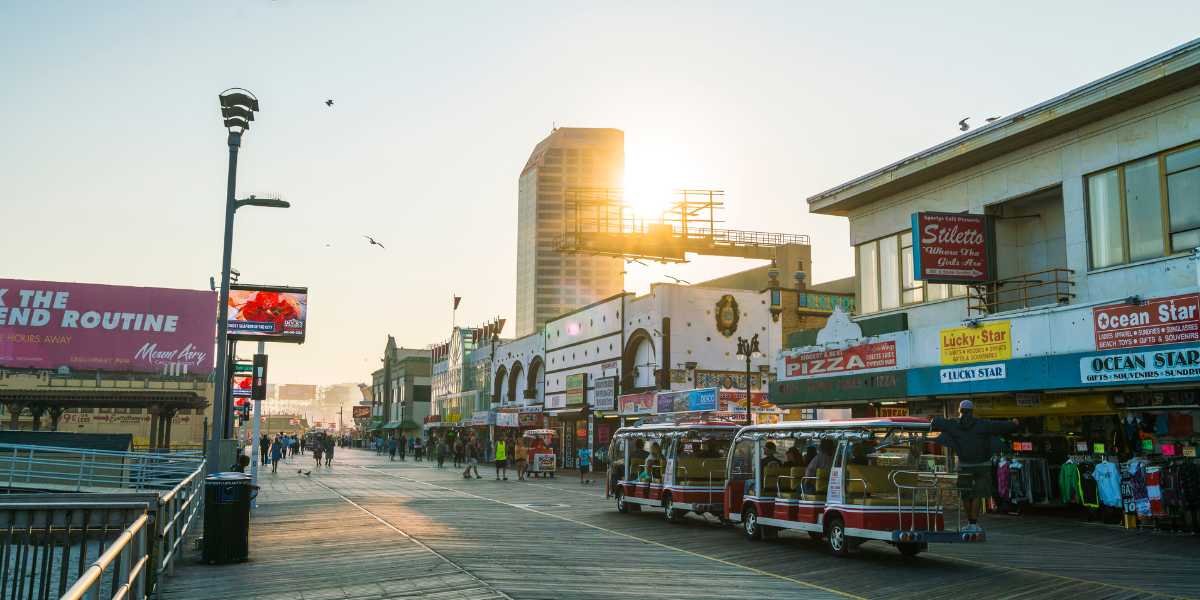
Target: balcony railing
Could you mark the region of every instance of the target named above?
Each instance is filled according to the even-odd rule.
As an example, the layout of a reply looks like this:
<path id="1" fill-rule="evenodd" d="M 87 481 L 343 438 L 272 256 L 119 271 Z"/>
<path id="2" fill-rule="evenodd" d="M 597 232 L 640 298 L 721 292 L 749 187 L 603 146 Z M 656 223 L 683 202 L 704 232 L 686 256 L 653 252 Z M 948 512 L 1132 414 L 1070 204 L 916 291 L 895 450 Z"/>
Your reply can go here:
<path id="1" fill-rule="evenodd" d="M 1074 289 L 1073 270 L 1062 268 L 1054 268 L 1032 273 L 1018 275 L 988 283 L 969 286 L 967 300 L 968 314 L 991 314 L 1013 310 L 1027 309 L 1041 306 L 1069 304 L 1075 296 Z"/>

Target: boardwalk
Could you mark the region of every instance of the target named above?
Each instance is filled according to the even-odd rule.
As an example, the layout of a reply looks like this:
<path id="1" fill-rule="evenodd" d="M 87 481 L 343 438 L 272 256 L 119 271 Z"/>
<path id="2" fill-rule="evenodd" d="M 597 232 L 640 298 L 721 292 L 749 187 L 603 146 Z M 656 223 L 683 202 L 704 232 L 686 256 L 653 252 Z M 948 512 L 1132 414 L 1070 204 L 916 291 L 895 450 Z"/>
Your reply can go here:
<path id="1" fill-rule="evenodd" d="M 435 470 L 426 463 L 390 463 L 370 452 L 344 451 L 337 454 L 338 464 L 305 477 L 295 471 L 312 463 L 303 458 L 267 478 L 252 525 L 250 562 L 217 567 L 185 562 L 168 583 L 162 597 L 172 600 L 203 598 L 517 598 L 847 598 L 1084 597 L 1125 598 L 1200 597 L 1200 567 L 1193 558 L 1200 546 L 1194 538 L 1128 532 L 1112 527 L 1048 519 L 995 517 L 988 521 L 990 540 L 986 545 L 939 547 L 915 560 L 906 560 L 890 547 L 870 543 L 851 559 L 827 556 L 820 544 L 790 533 L 775 543 L 744 542 L 737 530 L 693 518 L 678 526 L 665 522 L 657 510 L 621 516 L 604 497 L 598 483 L 588 488 L 570 479 L 495 482 L 484 468 L 485 480 L 464 481 L 453 469 Z"/>

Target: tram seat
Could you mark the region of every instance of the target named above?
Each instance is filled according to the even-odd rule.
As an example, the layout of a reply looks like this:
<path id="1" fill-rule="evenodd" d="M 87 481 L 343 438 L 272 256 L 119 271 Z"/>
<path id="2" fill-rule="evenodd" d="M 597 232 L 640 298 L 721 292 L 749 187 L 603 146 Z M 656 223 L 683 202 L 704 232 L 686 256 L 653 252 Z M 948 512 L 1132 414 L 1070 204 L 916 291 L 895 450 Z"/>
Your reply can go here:
<path id="1" fill-rule="evenodd" d="M 899 497 L 899 491 L 890 479 L 890 475 L 895 469 L 891 467 L 881 466 L 849 465 L 847 469 L 846 498 L 847 503 L 854 504 L 862 504 L 870 506 L 896 505 Z M 911 493 L 906 493 L 905 498 L 911 497 Z"/>
<path id="2" fill-rule="evenodd" d="M 723 459 L 677 458 L 676 482 L 682 485 L 707 486 L 711 480 L 713 486 L 720 486 L 724 480 L 725 465 Z"/>
<path id="3" fill-rule="evenodd" d="M 815 492 L 804 491 L 801 497 L 805 500 L 814 501 L 825 501 L 827 496 L 829 473 L 828 469 L 817 469 L 816 475 L 816 479 L 814 488 Z"/>
<path id="4" fill-rule="evenodd" d="M 777 481 L 779 489 L 778 497 L 783 498 L 792 499 L 799 498 L 801 494 L 801 482 L 805 471 L 805 467 L 791 467 L 789 474 L 780 476 Z"/>
<path id="5" fill-rule="evenodd" d="M 766 466 L 763 472 L 763 488 L 760 495 L 773 497 L 777 490 L 778 479 L 780 475 L 785 474 L 785 470 L 783 466 L 778 464 L 771 464 Z"/>
<path id="6" fill-rule="evenodd" d="M 644 458 L 631 458 L 630 463 L 628 480 L 636 481 L 644 463 Z"/>

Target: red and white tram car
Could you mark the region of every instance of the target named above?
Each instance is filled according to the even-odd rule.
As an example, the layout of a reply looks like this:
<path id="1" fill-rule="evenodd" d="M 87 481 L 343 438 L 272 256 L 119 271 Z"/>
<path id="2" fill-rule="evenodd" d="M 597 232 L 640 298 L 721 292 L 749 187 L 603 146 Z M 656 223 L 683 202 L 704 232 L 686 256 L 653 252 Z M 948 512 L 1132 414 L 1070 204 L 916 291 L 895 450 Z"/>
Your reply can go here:
<path id="1" fill-rule="evenodd" d="M 929 421 L 916 416 L 830 421 L 802 421 L 748 426 L 739 430 L 728 453 L 723 518 L 740 524 L 746 536 L 752 540 L 775 536 L 782 529 L 799 530 L 826 541 L 833 554 L 844 555 L 865 541 L 877 540 L 893 544 L 905 555 L 916 555 L 935 542 L 983 542 L 983 532 L 960 530 L 956 477 L 946 472 L 945 456 L 931 440 Z M 955 512 L 954 519 L 947 518 L 947 510 Z"/>
<path id="2" fill-rule="evenodd" d="M 609 451 L 611 462 L 605 493 L 615 498 L 619 512 L 639 511 L 644 506 L 663 508 L 668 521 L 678 521 L 688 512 L 721 516 L 724 496 L 728 449 L 739 428 L 737 424 L 720 422 L 646 424 L 620 428 L 613 436 Z"/>

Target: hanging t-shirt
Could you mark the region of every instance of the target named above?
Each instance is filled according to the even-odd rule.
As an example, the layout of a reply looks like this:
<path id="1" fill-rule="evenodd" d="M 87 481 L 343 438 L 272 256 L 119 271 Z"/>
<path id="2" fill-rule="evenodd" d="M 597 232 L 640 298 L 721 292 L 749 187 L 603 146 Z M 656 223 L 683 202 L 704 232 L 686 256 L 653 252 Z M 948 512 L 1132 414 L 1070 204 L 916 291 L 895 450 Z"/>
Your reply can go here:
<path id="1" fill-rule="evenodd" d="M 1082 493 L 1082 504 L 1087 507 L 1096 509 L 1099 505 L 1099 497 L 1097 481 L 1093 478 L 1093 467 L 1089 464 L 1080 465 L 1080 474 Z"/>
<path id="2" fill-rule="evenodd" d="M 1106 506 L 1119 508 L 1123 505 L 1120 491 L 1120 474 L 1117 465 L 1108 461 L 1103 461 L 1094 468 L 1092 475 L 1096 482 L 1101 503 Z"/>
<path id="3" fill-rule="evenodd" d="M 1062 465 L 1059 478 L 1060 495 L 1062 503 L 1066 504 L 1073 503 L 1080 503 L 1083 496 L 1078 465 L 1072 462 L 1067 462 Z"/>

